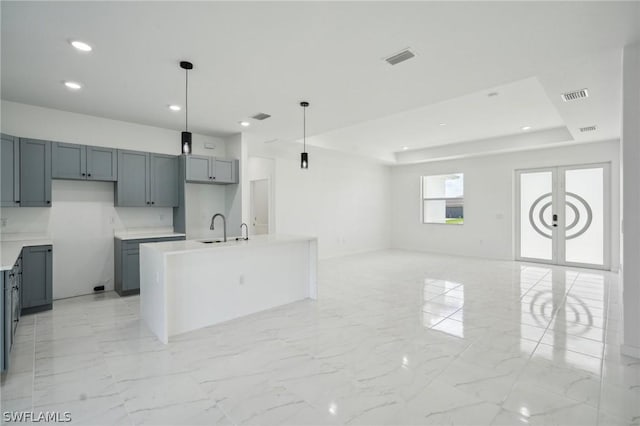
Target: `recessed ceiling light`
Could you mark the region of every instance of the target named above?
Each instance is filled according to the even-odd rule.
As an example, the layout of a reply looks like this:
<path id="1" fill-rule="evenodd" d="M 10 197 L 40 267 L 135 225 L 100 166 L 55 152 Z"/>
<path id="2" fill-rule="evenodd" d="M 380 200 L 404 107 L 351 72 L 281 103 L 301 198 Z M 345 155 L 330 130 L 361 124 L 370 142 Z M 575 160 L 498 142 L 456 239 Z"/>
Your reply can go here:
<path id="1" fill-rule="evenodd" d="M 84 42 L 76 40 L 70 42 L 71 45 L 78 50 L 84 52 L 88 52 L 92 51 L 92 47 L 88 44 Z"/>
<path id="2" fill-rule="evenodd" d="M 532 129 L 532 127 L 530 126 L 524 126 L 520 129 L 523 131 L 527 131 Z"/>
<path id="3" fill-rule="evenodd" d="M 177 105 L 169 105 L 168 108 L 172 111 L 179 111 L 181 110 L 181 106 Z"/>
<path id="4" fill-rule="evenodd" d="M 405 146 L 401 148 L 404 150 L 408 150 L 410 148 L 406 146 Z"/>
<path id="5" fill-rule="evenodd" d="M 239 124 L 244 127 L 246 127 L 250 126 L 250 122 L 246 121 L 240 121 Z"/>
<path id="6" fill-rule="evenodd" d="M 82 88 L 82 86 L 80 83 L 71 81 L 65 81 L 64 84 L 66 87 L 72 90 L 78 90 Z"/>
<path id="7" fill-rule="evenodd" d="M 446 126 L 447 124 L 443 122 L 439 123 L 439 126 Z"/>

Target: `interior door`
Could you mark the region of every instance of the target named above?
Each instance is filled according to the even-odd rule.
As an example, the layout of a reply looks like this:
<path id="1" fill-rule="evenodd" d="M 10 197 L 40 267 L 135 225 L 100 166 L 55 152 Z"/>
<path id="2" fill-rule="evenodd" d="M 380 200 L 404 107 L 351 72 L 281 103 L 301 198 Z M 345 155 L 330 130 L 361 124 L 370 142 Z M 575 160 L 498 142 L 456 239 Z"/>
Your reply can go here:
<path id="1" fill-rule="evenodd" d="M 516 258 L 520 260 L 604 269 L 610 269 L 610 183 L 609 164 L 592 164 L 586 165 L 524 170 L 516 172 L 517 201 L 516 206 Z"/>
<path id="2" fill-rule="evenodd" d="M 251 222 L 252 234 L 269 234 L 269 179 L 251 180 Z"/>

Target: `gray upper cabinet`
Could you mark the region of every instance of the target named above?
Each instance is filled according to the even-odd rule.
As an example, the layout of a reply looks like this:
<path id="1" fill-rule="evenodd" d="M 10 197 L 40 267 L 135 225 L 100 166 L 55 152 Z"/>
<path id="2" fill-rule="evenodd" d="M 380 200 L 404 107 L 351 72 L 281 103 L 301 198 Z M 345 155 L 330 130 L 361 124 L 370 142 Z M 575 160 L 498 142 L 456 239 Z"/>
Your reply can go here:
<path id="1" fill-rule="evenodd" d="M 115 149 L 81 145 L 56 142 L 52 143 L 52 177 L 56 179 L 101 180 L 102 181 L 115 181 L 117 177 L 117 158 Z"/>
<path id="2" fill-rule="evenodd" d="M 52 309 L 52 246 L 46 245 L 44 246 L 37 246 L 25 247 L 22 252 L 22 272 L 21 295 L 21 306 L 23 314 L 38 312 L 44 310 Z"/>
<path id="3" fill-rule="evenodd" d="M 214 159 L 215 163 L 215 180 L 219 183 L 238 183 L 234 176 L 234 172 L 235 160 L 225 160 L 216 158 Z"/>
<path id="4" fill-rule="evenodd" d="M 179 182 L 178 175 L 178 157 L 167 155 L 142 152 L 118 150 L 118 176 L 115 194 L 115 205 L 122 207 L 151 206 L 170 207 L 178 206 L 178 186 Z"/>
<path id="5" fill-rule="evenodd" d="M 51 143 L 47 141 L 21 138 L 20 141 L 20 205 L 23 207 L 51 207 Z"/>
<path id="6" fill-rule="evenodd" d="M 1 135 L 0 168 L 0 183 L 1 187 L 0 194 L 0 207 L 16 207 L 20 206 L 20 159 L 19 138 L 3 134 Z"/>
<path id="7" fill-rule="evenodd" d="M 105 181 L 116 181 L 117 177 L 117 153 L 116 149 L 93 146 L 86 146 L 86 155 L 87 179 Z"/>
<path id="8" fill-rule="evenodd" d="M 185 156 L 186 170 L 186 181 L 196 183 L 204 183 L 223 184 L 238 183 L 238 160 L 201 156 L 192 156 Z"/>
<path id="9" fill-rule="evenodd" d="M 211 179 L 212 175 L 210 169 L 210 157 L 202 156 L 197 156 L 191 155 L 185 157 L 186 165 L 186 180 L 190 182 L 199 182 L 208 183 Z"/>
<path id="10" fill-rule="evenodd" d="M 179 176 L 178 170 L 179 168 L 178 157 L 169 155 L 157 154 L 151 154 L 151 174 L 150 178 L 151 198 L 151 204 L 160 207 L 171 207 L 178 206 Z"/>
<path id="11" fill-rule="evenodd" d="M 149 190 L 150 184 L 149 180 L 150 158 L 148 153 L 142 152 L 118 150 L 118 177 L 115 194 L 116 198 L 115 203 L 116 206 L 127 206 L 131 207 L 140 206 L 145 206 L 150 204 L 150 195 Z"/>
<path id="12" fill-rule="evenodd" d="M 59 179 L 86 179 L 86 147 L 82 145 L 54 142 L 52 144 L 52 178 Z"/>

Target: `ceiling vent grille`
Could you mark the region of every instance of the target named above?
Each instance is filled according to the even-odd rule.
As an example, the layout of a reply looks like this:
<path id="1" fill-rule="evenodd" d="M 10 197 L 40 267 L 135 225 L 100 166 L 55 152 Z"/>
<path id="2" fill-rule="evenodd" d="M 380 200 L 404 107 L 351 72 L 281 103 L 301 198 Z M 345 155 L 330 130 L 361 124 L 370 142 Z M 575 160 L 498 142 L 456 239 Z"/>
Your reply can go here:
<path id="1" fill-rule="evenodd" d="M 385 61 L 391 65 L 396 65 L 407 60 L 412 58 L 416 55 L 412 52 L 407 48 L 407 49 L 386 58 L 385 57 Z"/>
<path id="2" fill-rule="evenodd" d="M 271 115 L 264 113 L 259 113 L 251 117 L 256 120 L 260 120 L 261 121 L 271 117 Z"/>
<path id="3" fill-rule="evenodd" d="M 582 127 L 579 129 L 581 133 L 582 132 L 589 132 L 597 130 L 597 127 L 595 125 L 591 125 L 593 126 Z"/>
<path id="4" fill-rule="evenodd" d="M 588 91 L 586 88 L 570 92 L 564 93 L 562 95 L 562 99 L 566 102 L 568 102 L 587 98 L 589 96 Z"/>

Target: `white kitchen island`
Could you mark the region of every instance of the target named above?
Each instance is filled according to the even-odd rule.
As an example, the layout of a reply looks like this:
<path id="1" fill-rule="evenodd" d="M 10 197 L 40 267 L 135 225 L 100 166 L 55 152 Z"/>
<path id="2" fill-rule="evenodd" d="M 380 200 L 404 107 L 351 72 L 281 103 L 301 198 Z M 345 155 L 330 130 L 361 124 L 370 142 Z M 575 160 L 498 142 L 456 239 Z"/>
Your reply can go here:
<path id="1" fill-rule="evenodd" d="M 198 240 L 175 241 L 140 245 L 140 305 L 142 318 L 159 339 L 166 344 L 172 336 L 307 298 L 317 299 L 317 242 L 316 238 L 278 235 L 258 235 L 245 240 L 206 244 Z"/>

